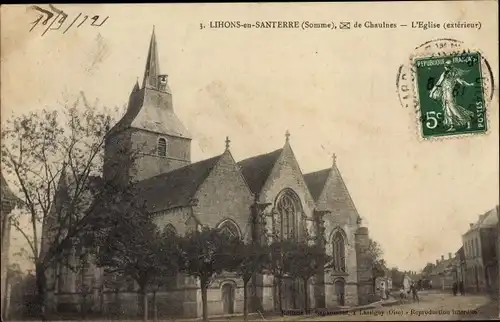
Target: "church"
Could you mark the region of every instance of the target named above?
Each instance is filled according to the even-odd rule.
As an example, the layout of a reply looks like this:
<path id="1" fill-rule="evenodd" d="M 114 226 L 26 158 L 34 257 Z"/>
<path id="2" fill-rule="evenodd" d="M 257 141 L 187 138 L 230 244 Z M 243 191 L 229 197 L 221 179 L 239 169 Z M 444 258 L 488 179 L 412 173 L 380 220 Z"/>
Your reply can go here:
<path id="1" fill-rule="evenodd" d="M 304 175 L 295 157 L 289 132 L 284 133 L 283 145 L 270 152 L 237 161 L 232 156 L 229 138 L 219 155 L 197 162 L 191 162 L 191 136 L 175 113 L 167 74 L 161 74 L 155 30 L 150 41 L 142 86 L 137 81 L 131 93 L 126 113 L 110 132 L 105 143 L 104 178 L 115 177 L 117 167 L 109 166 L 124 158 L 122 152 L 124 146 L 140 149 L 140 156 L 129 168 L 119 168 L 124 180 L 132 180 L 139 186 L 148 211 L 154 214 L 155 222 L 160 229 L 169 229 L 180 235 L 203 226 L 221 228 L 249 243 L 261 237 L 270 241 L 281 239 L 307 240 L 311 243 L 321 243 L 333 260 L 333 266 L 313 277 L 308 285 L 286 279 L 282 280 L 281 305 L 283 309 L 302 309 L 304 287 L 309 289 L 309 308 L 328 309 L 365 304 L 372 292 L 371 265 L 366 255 L 369 243 L 368 229 L 362 226 L 361 220 L 334 159 L 331 167 Z M 71 307 L 82 309 L 82 297 L 93 312 L 124 314 L 135 314 L 140 310 L 136 285 L 125 281 L 117 287 L 111 288 L 104 282 L 108 277 L 103 270 L 89 263 L 81 272 L 73 272 L 61 266 L 53 271 L 52 278 L 54 285 L 51 296 L 55 310 L 62 311 Z M 195 279 L 179 274 L 176 280 L 165 289 L 157 293 L 158 312 L 159 316 L 198 317 L 202 315 L 201 289 Z M 243 313 L 243 281 L 229 272 L 215 278 L 208 290 L 208 316 Z M 280 310 L 276 280 L 270 274 L 262 274 L 251 281 L 249 311 L 269 311 Z"/>

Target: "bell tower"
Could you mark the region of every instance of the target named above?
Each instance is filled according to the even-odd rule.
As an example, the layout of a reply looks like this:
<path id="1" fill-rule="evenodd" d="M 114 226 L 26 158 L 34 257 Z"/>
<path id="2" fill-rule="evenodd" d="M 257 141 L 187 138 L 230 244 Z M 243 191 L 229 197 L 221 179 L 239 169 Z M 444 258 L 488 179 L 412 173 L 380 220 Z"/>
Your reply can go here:
<path id="1" fill-rule="evenodd" d="M 110 132 L 106 138 L 104 176 L 110 179 L 121 175 L 121 180 L 132 181 L 138 181 L 177 169 L 191 163 L 191 136 L 177 116 L 174 111 L 171 91 L 169 85 L 168 75 L 160 72 L 159 56 L 154 26 L 149 46 L 143 80 L 141 88 L 137 81 L 130 95 L 126 113 Z"/>

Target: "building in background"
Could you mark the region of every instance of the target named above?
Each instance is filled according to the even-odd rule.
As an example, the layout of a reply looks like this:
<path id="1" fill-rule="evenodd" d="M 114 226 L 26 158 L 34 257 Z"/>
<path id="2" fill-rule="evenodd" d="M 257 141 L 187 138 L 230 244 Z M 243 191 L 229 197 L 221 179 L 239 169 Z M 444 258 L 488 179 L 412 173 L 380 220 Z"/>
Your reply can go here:
<path id="1" fill-rule="evenodd" d="M 456 274 L 455 272 L 457 282 L 460 283 L 460 282 L 465 283 L 466 261 L 465 254 L 463 246 L 455 253 L 455 257 L 457 258 L 455 269 Z"/>
<path id="2" fill-rule="evenodd" d="M 465 278 L 465 285 L 468 292 L 495 292 L 498 287 L 498 271 L 497 250 L 498 244 L 497 240 L 498 230 L 498 207 L 497 207 L 479 216 L 476 223 L 471 223 L 468 231 L 462 236 L 466 267 Z"/>
<path id="3" fill-rule="evenodd" d="M 9 187 L 2 173 L 1 175 L 0 183 L 1 193 L 1 208 L 0 212 L 1 218 L 0 229 L 1 227 L 1 291 L 0 289 L 1 297 L 1 315 L 2 319 L 6 319 L 9 306 L 9 284 L 7 278 L 9 263 L 10 236 L 11 226 L 9 218 L 12 211 L 15 207 L 20 205 L 20 201 L 14 194 Z"/>
<path id="4" fill-rule="evenodd" d="M 433 289 L 440 290 L 444 290 L 451 289 L 453 284 L 457 279 L 457 275 L 456 268 L 459 264 L 459 259 L 451 253 L 449 253 L 447 258 L 445 259 L 444 255 L 442 255 L 440 260 L 436 260 L 436 265 L 432 271 L 426 276 L 432 283 Z"/>

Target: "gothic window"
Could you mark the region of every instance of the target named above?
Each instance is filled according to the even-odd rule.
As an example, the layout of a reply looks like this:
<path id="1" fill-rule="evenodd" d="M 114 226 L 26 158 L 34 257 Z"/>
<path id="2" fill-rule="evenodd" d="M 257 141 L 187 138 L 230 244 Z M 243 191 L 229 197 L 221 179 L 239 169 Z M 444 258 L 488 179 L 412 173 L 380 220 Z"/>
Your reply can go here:
<path id="1" fill-rule="evenodd" d="M 226 220 L 219 224 L 218 228 L 219 228 L 222 234 L 226 234 L 231 237 L 234 238 L 240 238 L 239 230 L 236 224 L 230 220 Z"/>
<path id="2" fill-rule="evenodd" d="M 298 219 L 301 208 L 297 198 L 291 191 L 287 191 L 279 197 L 276 204 L 276 210 L 278 214 L 280 222 L 280 236 L 282 240 L 289 239 L 298 239 Z"/>
<path id="3" fill-rule="evenodd" d="M 345 241 L 344 236 L 341 231 L 336 231 L 338 232 L 335 232 L 332 238 L 333 254 L 333 267 L 334 271 L 343 272 L 347 271 L 346 270 L 345 245 Z"/>
<path id="4" fill-rule="evenodd" d="M 170 224 L 168 224 L 165 228 L 165 232 L 170 235 L 176 235 L 177 233 L 177 232 L 174 226 Z"/>
<path id="5" fill-rule="evenodd" d="M 158 140 L 157 151 L 158 155 L 164 157 L 166 156 L 167 152 L 167 142 L 165 138 L 159 138 Z"/>

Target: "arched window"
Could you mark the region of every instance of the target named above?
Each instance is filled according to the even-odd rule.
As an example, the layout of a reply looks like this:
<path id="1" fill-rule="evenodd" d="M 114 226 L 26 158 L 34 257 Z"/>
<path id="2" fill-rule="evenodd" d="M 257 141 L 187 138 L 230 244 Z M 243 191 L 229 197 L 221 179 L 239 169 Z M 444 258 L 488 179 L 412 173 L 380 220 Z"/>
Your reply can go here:
<path id="1" fill-rule="evenodd" d="M 282 240 L 289 239 L 298 239 L 298 221 L 301 210 L 302 209 L 298 197 L 290 190 L 286 190 L 282 195 L 278 197 L 275 208 L 279 217 L 279 222 L 280 236 Z"/>
<path id="2" fill-rule="evenodd" d="M 170 235 L 176 235 L 177 233 L 177 232 L 174 226 L 170 224 L 168 224 L 164 229 L 167 234 Z"/>
<path id="3" fill-rule="evenodd" d="M 167 153 L 167 142 L 165 138 L 159 138 L 158 141 L 157 148 L 157 152 L 159 156 L 165 157 Z"/>
<path id="4" fill-rule="evenodd" d="M 333 267 L 334 271 L 341 272 L 345 272 L 346 270 L 345 244 L 345 241 L 344 236 L 341 231 L 337 231 L 333 234 L 332 238 L 333 254 Z"/>
<path id="5" fill-rule="evenodd" d="M 233 221 L 229 220 L 226 220 L 221 223 L 218 226 L 222 234 L 226 234 L 231 237 L 236 238 L 240 238 L 240 235 L 239 230 L 237 226 Z"/>

